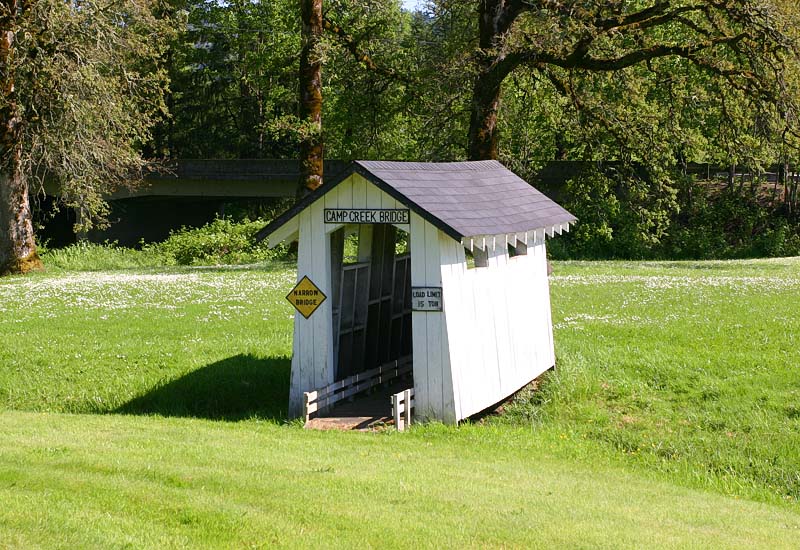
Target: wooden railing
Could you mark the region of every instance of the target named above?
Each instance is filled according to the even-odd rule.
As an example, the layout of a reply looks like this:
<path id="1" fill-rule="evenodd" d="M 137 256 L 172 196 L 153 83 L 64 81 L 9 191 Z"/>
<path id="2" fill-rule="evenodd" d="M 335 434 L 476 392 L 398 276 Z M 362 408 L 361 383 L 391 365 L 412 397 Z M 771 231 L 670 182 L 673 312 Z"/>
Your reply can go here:
<path id="1" fill-rule="evenodd" d="M 412 356 L 407 356 L 367 371 L 350 376 L 320 389 L 304 393 L 304 407 L 303 414 L 306 422 L 314 415 L 340 401 L 351 397 L 358 393 L 369 389 L 377 385 L 389 382 L 412 371 Z"/>
<path id="2" fill-rule="evenodd" d="M 391 399 L 392 405 L 392 411 L 396 429 L 403 432 L 407 427 L 411 425 L 411 412 L 414 406 L 414 389 L 410 388 L 396 394 L 392 395 Z"/>

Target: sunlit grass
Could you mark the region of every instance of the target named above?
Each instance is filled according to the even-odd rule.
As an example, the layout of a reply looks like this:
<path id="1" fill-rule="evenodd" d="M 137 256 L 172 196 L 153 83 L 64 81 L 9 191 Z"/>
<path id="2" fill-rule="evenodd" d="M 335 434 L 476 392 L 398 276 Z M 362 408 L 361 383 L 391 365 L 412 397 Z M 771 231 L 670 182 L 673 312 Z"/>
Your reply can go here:
<path id="1" fill-rule="evenodd" d="M 538 394 L 516 400 L 503 422 L 529 422 L 574 433 L 608 446 L 628 461 L 676 474 L 676 479 L 712 486 L 727 492 L 797 502 L 800 495 L 800 319 L 796 308 L 800 300 L 800 262 L 797 258 L 759 261 L 679 263 L 574 263 L 558 265 L 555 276 L 551 278 L 558 370 L 546 380 Z"/>
<path id="2" fill-rule="evenodd" d="M 419 427 L 406 434 L 318 434 L 285 422 L 293 312 L 284 297 L 295 281 L 295 271 L 284 264 L 230 268 L 171 268 L 55 273 L 0 279 L 0 486 L 0 547 L 327 546 L 335 540 L 353 546 L 597 546 L 792 547 L 800 535 L 800 341 L 800 261 L 796 259 L 722 262 L 556 262 L 551 288 L 558 366 L 534 393 L 523 393 L 499 415 L 461 428 Z"/>
<path id="3" fill-rule="evenodd" d="M 257 267 L 221 269 L 181 268 L 157 272 L 128 271 L 71 273 L 0 280 L 0 407 L 30 410 L 74 412 L 110 412 L 167 384 L 187 390 L 189 395 L 173 395 L 175 409 L 187 408 L 187 400 L 207 400 L 221 391 L 213 385 L 216 376 L 235 384 L 232 369 L 240 369 L 239 389 L 245 397 L 265 390 L 259 384 L 275 377 L 268 365 L 279 365 L 283 379 L 275 381 L 282 397 L 288 382 L 288 357 L 291 352 L 292 308 L 283 298 L 293 283 L 294 272 L 280 266 L 276 268 Z M 267 402 L 262 394 L 262 408 L 271 416 L 286 403 Z M 224 415 L 233 414 L 240 403 L 235 401 L 215 410 Z M 209 382 L 207 389 L 189 382 L 203 379 Z M 254 404 L 242 412 L 256 414 Z"/>
<path id="4" fill-rule="evenodd" d="M 601 453 L 588 461 L 567 458 L 576 447 L 572 442 L 533 434 L 519 428 L 464 427 L 458 430 L 430 426 L 407 433 L 323 433 L 253 421 L 225 423 L 202 420 L 0 412 L 4 434 L 0 441 L 0 536 L 4 546 L 25 548 L 128 547 L 141 548 L 322 547 L 326 548 L 489 547 L 602 547 L 793 548 L 800 533 L 800 515 L 790 510 L 680 487 L 616 465 Z"/>

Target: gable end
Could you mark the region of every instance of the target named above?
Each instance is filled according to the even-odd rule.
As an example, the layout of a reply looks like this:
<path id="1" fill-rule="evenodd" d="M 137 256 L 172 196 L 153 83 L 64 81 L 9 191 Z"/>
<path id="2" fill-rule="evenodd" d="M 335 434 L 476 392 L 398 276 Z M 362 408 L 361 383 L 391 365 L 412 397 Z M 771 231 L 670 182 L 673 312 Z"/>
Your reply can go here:
<path id="1" fill-rule="evenodd" d="M 331 183 L 326 183 L 304 197 L 294 205 L 256 233 L 254 241 L 259 242 L 273 233 L 301 212 L 354 174 L 358 174 L 391 197 L 407 206 L 421 217 L 455 240 L 459 241 L 465 236 L 414 202 L 380 178 L 376 176 L 356 161 L 354 161 Z"/>

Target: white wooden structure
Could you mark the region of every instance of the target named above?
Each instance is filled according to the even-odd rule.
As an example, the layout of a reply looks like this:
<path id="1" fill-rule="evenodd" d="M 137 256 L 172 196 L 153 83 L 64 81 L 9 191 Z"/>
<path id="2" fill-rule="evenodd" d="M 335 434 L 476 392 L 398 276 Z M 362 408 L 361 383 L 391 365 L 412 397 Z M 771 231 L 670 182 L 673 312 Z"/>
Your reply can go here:
<path id="1" fill-rule="evenodd" d="M 413 365 L 414 417 L 455 423 L 497 403 L 529 383 L 555 363 L 546 257 L 545 238 L 566 231 L 576 218 L 495 161 L 444 163 L 417 163 L 357 161 L 338 180 L 322 186 L 259 232 L 259 238 L 269 237 L 270 246 L 298 239 L 298 280 L 306 276 L 328 297 L 308 318 L 296 313 L 289 408 L 291 417 L 302 415 L 304 395 L 411 353 Z M 376 245 L 380 227 L 396 227 L 407 234 L 408 255 L 398 254 L 397 239 L 384 236 L 385 244 Z M 357 257 L 352 264 L 342 261 L 342 240 L 358 234 Z M 376 261 L 378 254 L 393 258 Z M 363 307 L 350 303 L 363 301 Z"/>

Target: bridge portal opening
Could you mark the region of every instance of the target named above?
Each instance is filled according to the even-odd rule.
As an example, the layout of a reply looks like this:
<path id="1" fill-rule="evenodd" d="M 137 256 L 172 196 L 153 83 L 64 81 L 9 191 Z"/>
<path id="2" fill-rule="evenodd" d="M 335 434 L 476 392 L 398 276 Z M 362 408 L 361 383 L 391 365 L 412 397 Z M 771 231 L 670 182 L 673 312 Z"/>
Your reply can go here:
<path id="1" fill-rule="evenodd" d="M 331 234 L 331 275 L 333 335 L 335 370 L 335 380 L 339 381 L 395 361 L 410 359 L 412 354 L 411 267 L 409 233 L 390 224 L 362 224 L 344 226 Z"/>

